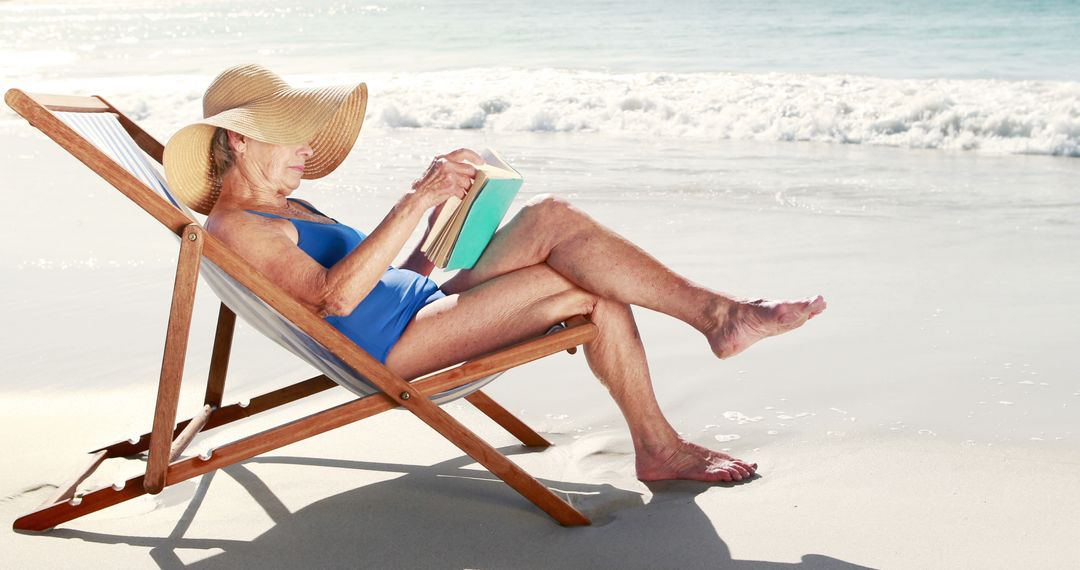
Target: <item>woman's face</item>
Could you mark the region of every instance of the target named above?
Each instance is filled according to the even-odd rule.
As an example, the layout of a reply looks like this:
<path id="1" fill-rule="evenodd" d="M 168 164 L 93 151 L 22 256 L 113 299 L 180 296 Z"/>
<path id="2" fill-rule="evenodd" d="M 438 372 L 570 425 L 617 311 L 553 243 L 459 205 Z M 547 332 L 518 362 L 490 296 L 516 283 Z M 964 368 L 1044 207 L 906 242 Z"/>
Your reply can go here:
<path id="1" fill-rule="evenodd" d="M 307 143 L 292 145 L 276 145 L 256 140 L 245 136 L 242 142 L 233 146 L 236 152 L 236 164 L 247 179 L 257 187 L 287 196 L 299 186 L 305 167 L 306 162 L 313 154 L 313 148 Z"/>

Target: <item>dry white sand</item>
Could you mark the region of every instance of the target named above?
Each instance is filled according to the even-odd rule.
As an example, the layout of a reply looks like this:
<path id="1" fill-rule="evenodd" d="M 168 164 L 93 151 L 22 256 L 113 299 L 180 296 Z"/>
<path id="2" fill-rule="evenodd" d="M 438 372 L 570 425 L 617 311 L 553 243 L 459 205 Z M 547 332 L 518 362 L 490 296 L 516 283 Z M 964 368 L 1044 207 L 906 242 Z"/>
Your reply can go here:
<path id="1" fill-rule="evenodd" d="M 1075 357 L 1076 261 L 1056 257 L 1075 235 L 993 235 L 933 220 L 869 219 L 699 209 L 697 203 L 659 203 L 644 211 L 622 198 L 584 198 L 584 206 L 694 278 L 742 293 L 782 296 L 824 292 L 832 304 L 826 314 L 792 335 L 768 341 L 726 363 L 713 360 L 692 330 L 647 311 L 639 314 L 662 402 L 679 429 L 696 442 L 725 448 L 760 464 L 761 477 L 742 485 L 642 484 L 634 479 L 628 438 L 613 407 L 578 357 L 561 355 L 514 371 L 489 392 L 557 443 L 543 453 L 522 453 L 509 436 L 463 403 L 447 408 L 594 519 L 592 527 L 563 529 L 405 412 L 394 411 L 75 521 L 43 534 L 0 533 L 0 567 L 536 567 L 689 568 L 803 566 L 814 568 L 1068 568 L 1080 565 L 1080 448 L 1077 444 Z M 80 463 L 80 453 L 149 429 L 176 244 L 150 220 L 45 141 L 27 136 L 3 139 L 0 150 L 14 172 L 5 197 L 24 215 L 8 219 L 3 237 L 3 368 L 0 437 L 6 455 L 0 482 L 0 523 L 33 509 Z M 306 375 L 305 366 L 240 326 L 227 399 L 241 398 Z M 217 304 L 204 286 L 198 300 L 181 414 L 191 414 L 200 398 Z M 347 397 L 339 390 L 246 425 L 207 433 L 192 446 L 192 453 Z M 108 483 L 139 471 L 140 461 L 110 461 L 87 485 Z M 376 194 L 369 209 L 352 211 L 356 223 L 371 223 L 391 198 Z M 717 244 L 708 256 L 687 249 L 686 243 Z M 754 251 L 724 248 L 727 243 L 755 243 Z M 679 231 L 656 232 L 657 223 Z"/>
<path id="2" fill-rule="evenodd" d="M 594 519 L 592 528 L 561 528 L 407 413 L 395 411 L 278 451 L 79 520 L 43 534 L 3 533 L 5 567 L 121 567 L 195 565 L 201 567 L 393 567 L 492 568 L 523 567 L 677 568 L 776 567 L 800 564 L 813 568 L 877 567 L 946 568 L 1068 568 L 1080 559 L 1076 533 L 1080 526 L 1080 456 L 999 449 L 989 450 L 883 439 L 777 445 L 754 453 L 764 475 L 748 484 L 714 486 L 680 483 L 647 486 L 635 480 L 624 434 L 616 429 L 580 437 L 555 436 L 556 447 L 542 453 L 523 453 L 511 438 L 465 405 L 451 404 L 451 411 Z M 98 431 L 112 423 L 103 405 L 49 402 L 48 412 L 16 410 L 5 400 L 4 431 L 10 434 L 18 425 L 46 429 L 35 445 L 15 445 L 5 484 L 9 494 L 0 505 L 0 515 L 7 522 L 44 499 L 51 489 L 19 490 L 58 480 L 49 474 L 71 469 L 78 450 L 65 443 L 73 438 L 47 421 L 75 417 Z"/>

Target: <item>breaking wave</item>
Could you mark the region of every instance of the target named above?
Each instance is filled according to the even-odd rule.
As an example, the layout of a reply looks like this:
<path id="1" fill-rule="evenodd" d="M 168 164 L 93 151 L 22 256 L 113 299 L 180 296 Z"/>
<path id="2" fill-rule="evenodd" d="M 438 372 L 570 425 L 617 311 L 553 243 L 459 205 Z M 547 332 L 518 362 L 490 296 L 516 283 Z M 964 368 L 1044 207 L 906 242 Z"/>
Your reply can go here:
<path id="1" fill-rule="evenodd" d="M 975 150 L 994 153 L 1080 156 L 1080 82 L 974 80 L 902 80 L 855 76 L 822 76 L 787 74 L 684 74 L 662 73 L 613 74 L 560 70 L 508 70 L 444 72 L 398 76 L 374 89 L 368 119 L 386 128 L 490 129 L 497 131 L 594 131 L 614 134 L 768 141 L 809 141 L 935 149 Z"/>
<path id="2" fill-rule="evenodd" d="M 1080 82 L 980 80 L 970 79 L 889 79 L 852 75 L 701 73 L 640 73 L 620 74 L 592 71 L 549 69 L 476 69 L 435 72 L 287 76 L 288 81 L 301 86 L 367 80 L 371 96 L 365 128 L 404 129 L 479 129 L 503 132 L 597 132 L 618 136 L 776 141 L 806 141 L 974 151 L 987 153 L 1080 156 Z M 200 116 L 200 96 L 211 78 L 191 75 L 83 80 L 78 85 L 89 92 L 107 93 L 110 101 L 158 129 L 151 132 L 170 133 Z M 63 85 L 33 85 L 30 90 L 72 92 Z"/>

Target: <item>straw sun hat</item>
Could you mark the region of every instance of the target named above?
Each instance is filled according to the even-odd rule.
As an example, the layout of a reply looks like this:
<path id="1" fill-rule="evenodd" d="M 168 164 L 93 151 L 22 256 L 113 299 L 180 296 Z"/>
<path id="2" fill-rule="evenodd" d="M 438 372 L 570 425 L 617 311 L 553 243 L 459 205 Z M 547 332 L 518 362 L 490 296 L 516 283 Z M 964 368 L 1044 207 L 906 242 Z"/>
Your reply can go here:
<path id="1" fill-rule="evenodd" d="M 340 164 L 352 148 L 362 126 L 367 102 L 366 84 L 302 89 L 292 87 L 274 73 L 258 65 L 247 65 L 226 69 L 208 87 L 203 99 L 204 119 L 179 130 L 166 144 L 163 160 L 167 179 L 173 194 L 197 212 L 208 215 L 221 190 L 213 181 L 211 141 L 218 126 L 264 142 L 279 145 L 310 144 L 315 154 L 306 162 L 303 179 L 314 179 L 327 175 Z"/>

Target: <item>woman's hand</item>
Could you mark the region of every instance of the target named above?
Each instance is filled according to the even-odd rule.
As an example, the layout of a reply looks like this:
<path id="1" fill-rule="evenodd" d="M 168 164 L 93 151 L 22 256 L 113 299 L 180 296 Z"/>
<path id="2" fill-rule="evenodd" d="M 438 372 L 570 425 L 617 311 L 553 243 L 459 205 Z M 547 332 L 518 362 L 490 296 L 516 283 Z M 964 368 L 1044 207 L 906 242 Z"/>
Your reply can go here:
<path id="1" fill-rule="evenodd" d="M 412 194 L 424 210 L 436 206 L 440 206 L 451 197 L 464 198 L 466 192 L 471 186 L 477 170 L 472 164 L 483 164 L 483 159 L 474 151 L 462 148 L 436 157 L 421 178 L 412 183 Z"/>

